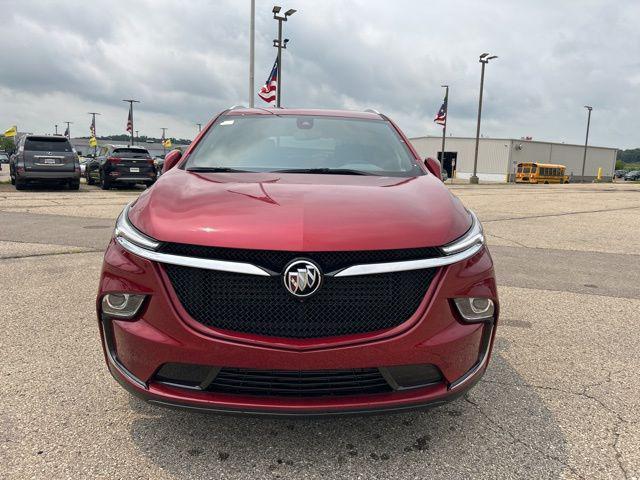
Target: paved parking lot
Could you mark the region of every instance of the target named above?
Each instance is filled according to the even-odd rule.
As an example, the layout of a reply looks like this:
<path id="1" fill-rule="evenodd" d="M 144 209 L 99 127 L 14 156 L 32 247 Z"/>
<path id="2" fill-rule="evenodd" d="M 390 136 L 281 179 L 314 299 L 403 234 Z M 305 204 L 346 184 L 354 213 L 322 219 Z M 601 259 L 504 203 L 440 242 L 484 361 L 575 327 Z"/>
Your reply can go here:
<path id="1" fill-rule="evenodd" d="M 640 185 L 452 186 L 451 190 L 482 219 L 496 264 L 502 307 L 495 352 L 486 376 L 466 397 L 428 412 L 381 416 L 304 420 L 245 418 L 194 414 L 156 408 L 130 397 L 110 376 L 102 358 L 94 309 L 95 294 L 103 250 L 117 214 L 140 190 L 103 191 L 83 185 L 80 192 L 46 190 L 15 191 L 9 184 L 0 184 L 0 338 L 2 387 L 0 391 L 0 477 L 7 478 L 408 478 L 640 478 L 640 214 Z"/>

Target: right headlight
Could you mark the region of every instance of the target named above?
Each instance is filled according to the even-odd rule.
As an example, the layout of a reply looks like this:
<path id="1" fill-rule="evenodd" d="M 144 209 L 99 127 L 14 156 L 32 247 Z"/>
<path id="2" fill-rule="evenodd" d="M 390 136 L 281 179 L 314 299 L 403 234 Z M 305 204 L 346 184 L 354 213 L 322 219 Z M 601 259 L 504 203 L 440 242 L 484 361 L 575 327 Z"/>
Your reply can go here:
<path id="1" fill-rule="evenodd" d="M 156 250 L 160 244 L 155 240 L 136 229 L 129 220 L 128 215 L 131 205 L 129 203 L 123 210 L 119 217 L 118 217 L 114 231 L 114 235 L 116 239 L 122 239 L 135 245 L 150 250 Z"/>
<path id="2" fill-rule="evenodd" d="M 483 245 L 485 242 L 482 225 L 475 214 L 473 212 L 469 211 L 472 218 L 472 224 L 468 231 L 461 237 L 447 245 L 441 247 L 441 249 L 445 255 L 450 255 L 458 253 L 478 245 Z"/>

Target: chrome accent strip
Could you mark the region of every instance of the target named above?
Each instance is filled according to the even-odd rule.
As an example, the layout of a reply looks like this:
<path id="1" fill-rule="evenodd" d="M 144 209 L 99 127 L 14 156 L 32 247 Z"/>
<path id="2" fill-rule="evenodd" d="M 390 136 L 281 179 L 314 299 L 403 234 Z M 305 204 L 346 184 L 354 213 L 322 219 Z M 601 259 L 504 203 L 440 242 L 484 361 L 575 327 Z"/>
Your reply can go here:
<path id="1" fill-rule="evenodd" d="M 454 241 L 440 248 L 447 255 L 460 252 L 470 247 L 475 244 L 484 244 L 485 240 L 484 238 L 482 225 L 477 217 L 470 209 L 469 212 L 472 218 L 472 224 L 466 233 Z"/>
<path id="2" fill-rule="evenodd" d="M 64 159 L 65 157 L 66 156 L 56 155 L 33 155 L 33 158 L 47 158 L 60 159 Z"/>
<path id="3" fill-rule="evenodd" d="M 486 365 L 489 355 L 490 348 L 491 344 L 491 336 L 493 335 L 494 323 L 487 324 L 487 326 L 490 330 L 486 334 L 488 337 L 488 341 L 487 339 L 485 349 L 482 354 L 482 358 L 468 371 L 461 377 L 455 381 L 450 384 L 448 390 L 452 390 L 456 389 L 467 382 L 469 380 L 473 378 L 475 374 L 479 371 Z"/>
<path id="4" fill-rule="evenodd" d="M 462 252 L 442 257 L 386 263 L 368 264 L 357 265 L 348 267 L 332 275 L 339 278 L 340 277 L 386 273 L 439 267 L 448 265 L 465 260 L 473 256 L 483 248 L 483 244 L 477 244 Z"/>
<path id="5" fill-rule="evenodd" d="M 138 246 L 122 237 L 116 237 L 116 239 L 123 248 L 131 253 L 146 259 L 162 263 L 196 268 L 262 276 L 271 276 L 266 270 L 251 264 L 193 257 L 187 257 L 151 251 Z"/>
<path id="6" fill-rule="evenodd" d="M 128 213 L 133 202 L 127 204 L 116 221 L 116 226 L 114 232 L 115 239 L 123 238 L 129 241 L 129 242 L 148 249 L 154 250 L 159 247 L 160 243 L 154 239 L 144 234 L 135 228 L 131 223 L 128 217 Z"/>
<path id="7" fill-rule="evenodd" d="M 134 375 L 118 360 L 111 345 L 111 328 L 107 328 L 106 322 L 112 320 L 101 320 L 105 344 L 105 350 L 107 353 L 107 357 L 111 365 L 113 365 L 121 374 L 140 387 L 146 390 L 148 389 L 147 384 Z"/>

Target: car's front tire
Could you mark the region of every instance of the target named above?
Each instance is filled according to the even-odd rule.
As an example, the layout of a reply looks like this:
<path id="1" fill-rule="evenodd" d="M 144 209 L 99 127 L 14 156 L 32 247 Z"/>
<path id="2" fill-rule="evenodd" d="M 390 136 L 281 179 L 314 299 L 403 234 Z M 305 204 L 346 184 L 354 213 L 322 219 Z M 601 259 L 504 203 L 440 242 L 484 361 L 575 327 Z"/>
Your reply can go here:
<path id="1" fill-rule="evenodd" d="M 27 182 L 22 179 L 18 178 L 14 178 L 14 183 L 16 190 L 25 190 L 26 188 Z"/>
<path id="2" fill-rule="evenodd" d="M 104 172 L 100 172 L 100 186 L 102 190 L 107 190 L 111 188 L 111 183 L 108 178 L 105 177 Z"/>
<path id="3" fill-rule="evenodd" d="M 79 179 L 77 180 L 70 180 L 68 184 L 69 189 L 72 190 L 79 190 L 80 186 L 80 181 Z"/>

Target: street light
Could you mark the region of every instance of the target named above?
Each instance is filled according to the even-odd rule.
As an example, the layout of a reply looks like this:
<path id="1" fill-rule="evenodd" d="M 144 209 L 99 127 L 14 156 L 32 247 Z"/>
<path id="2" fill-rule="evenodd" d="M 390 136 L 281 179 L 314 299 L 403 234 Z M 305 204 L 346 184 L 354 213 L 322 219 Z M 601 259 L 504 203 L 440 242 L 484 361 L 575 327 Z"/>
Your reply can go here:
<path id="1" fill-rule="evenodd" d="M 297 11 L 294 9 L 290 9 L 285 12 L 283 16 L 279 14 L 281 10 L 281 6 L 274 6 L 272 11 L 274 15 L 273 18 L 278 21 L 278 38 L 273 40 L 273 46 L 278 49 L 277 61 L 278 69 L 277 74 L 276 105 L 277 109 L 281 107 L 281 92 L 282 70 L 282 49 L 286 49 L 289 39 L 285 39 L 283 43 L 282 34 L 282 23 L 288 20 L 288 18 Z"/>
<path id="2" fill-rule="evenodd" d="M 498 58 L 496 55 L 491 55 L 488 53 L 482 53 L 479 58 L 479 62 L 481 63 L 481 76 L 479 98 L 477 125 L 474 160 L 473 173 L 470 179 L 470 184 L 478 184 L 479 180 L 477 176 L 477 165 L 479 145 L 481 118 L 483 95 L 485 65 L 491 60 Z"/>
<path id="3" fill-rule="evenodd" d="M 58 135 L 58 126 L 59 125 L 55 124 L 55 135 Z"/>
<path id="4" fill-rule="evenodd" d="M 586 160 L 588 143 L 589 134 L 590 126 L 590 119 L 593 108 L 592 106 L 585 105 L 584 107 L 588 112 L 588 117 L 586 133 L 585 144 L 584 148 L 582 168 L 581 177 L 581 182 L 585 183 L 584 182 Z"/>
<path id="5" fill-rule="evenodd" d="M 162 131 L 162 136 L 161 141 L 163 148 L 163 156 L 166 155 L 165 138 L 165 136 L 166 130 L 169 128 L 165 127 L 161 127 Z"/>
<path id="6" fill-rule="evenodd" d="M 202 124 L 200 123 L 196 123 L 197 127 L 198 127 L 198 131 L 199 133 L 201 132 Z"/>

